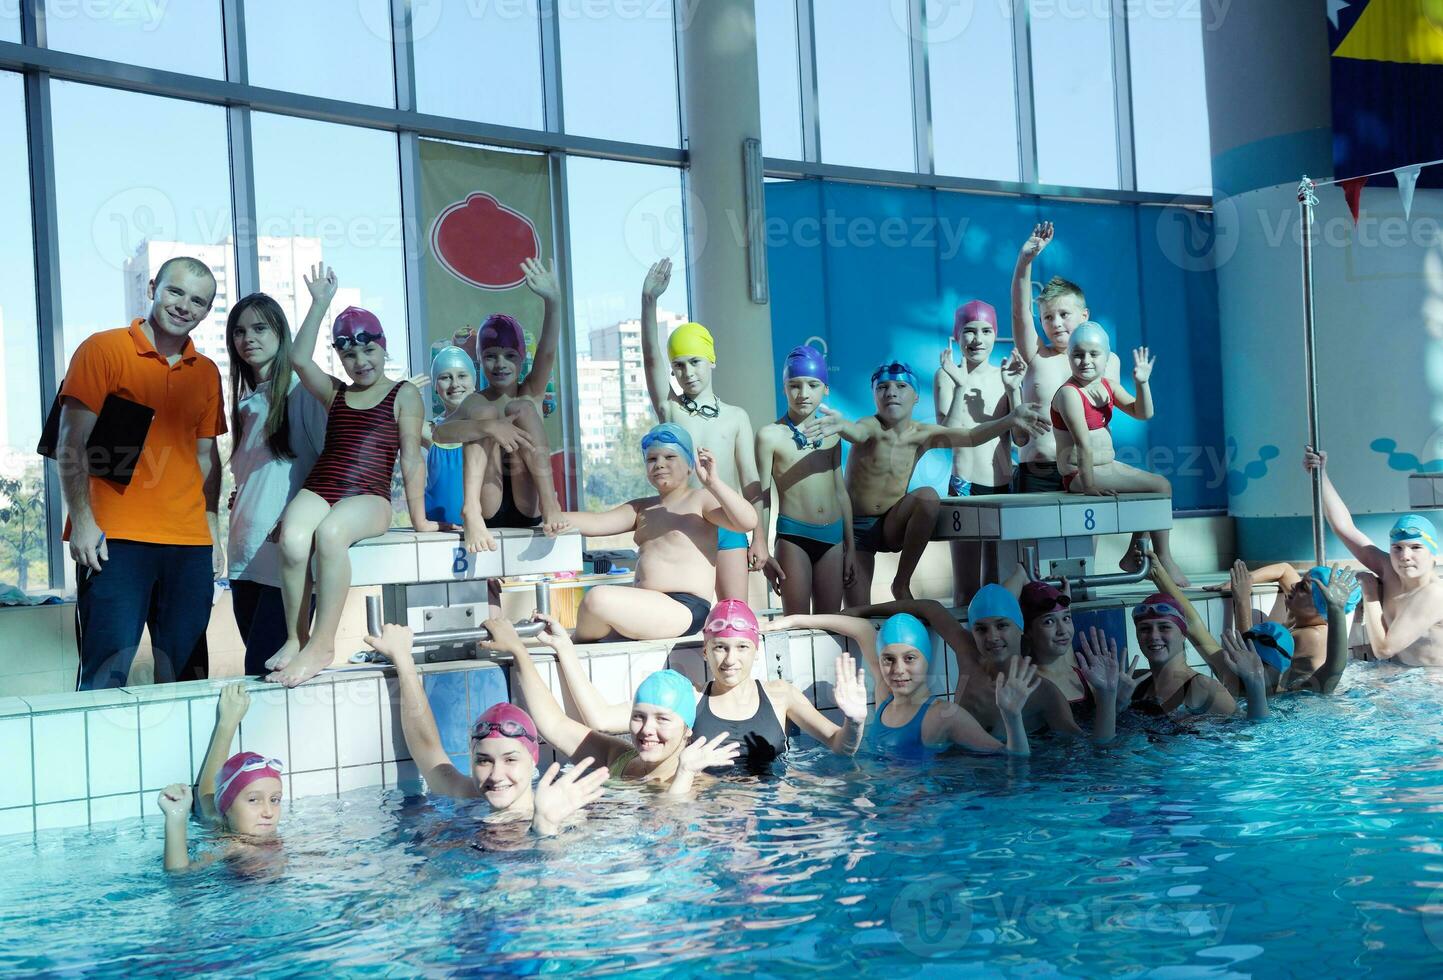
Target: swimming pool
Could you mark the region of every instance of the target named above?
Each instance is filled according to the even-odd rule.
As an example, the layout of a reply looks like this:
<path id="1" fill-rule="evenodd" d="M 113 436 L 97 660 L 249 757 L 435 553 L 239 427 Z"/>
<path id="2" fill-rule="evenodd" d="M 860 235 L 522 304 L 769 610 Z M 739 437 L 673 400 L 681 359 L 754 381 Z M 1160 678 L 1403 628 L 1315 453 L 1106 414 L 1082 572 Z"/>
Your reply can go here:
<path id="1" fill-rule="evenodd" d="M 924 773 L 804 750 L 775 781 L 717 786 L 696 801 L 647 809 L 634 789 L 615 789 L 586 825 L 555 841 L 504 852 L 477 846 L 477 806 L 368 790 L 297 801 L 286 814 L 283 863 L 243 875 L 225 867 L 169 879 L 160 870 L 162 824 L 155 818 L 0 840 L 0 972 L 129 976 L 214 970 L 272 976 L 327 969 L 341 973 L 654 975 L 737 974 L 899 977 L 917 973 L 1049 976 L 1437 975 L 1443 963 L 1443 677 L 1354 664 L 1337 699 L 1285 699 L 1266 724 L 1233 723 L 1175 739 L 1137 725 L 1108 750 L 1044 740 L 1030 761 L 951 759 Z"/>

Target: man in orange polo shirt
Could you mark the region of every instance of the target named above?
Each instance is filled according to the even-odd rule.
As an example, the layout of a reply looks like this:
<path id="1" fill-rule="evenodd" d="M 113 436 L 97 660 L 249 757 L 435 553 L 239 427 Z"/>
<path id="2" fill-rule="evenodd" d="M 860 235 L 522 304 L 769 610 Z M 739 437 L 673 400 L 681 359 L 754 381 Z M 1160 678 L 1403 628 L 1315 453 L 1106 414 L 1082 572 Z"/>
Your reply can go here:
<path id="1" fill-rule="evenodd" d="M 213 583 L 226 570 L 217 518 L 222 469 L 215 438 L 227 431 L 217 365 L 197 352 L 188 335 L 206 318 L 214 300 L 217 282 L 208 267 L 197 259 L 179 256 L 164 263 L 150 284 L 151 311 L 125 328 L 103 331 L 84 340 L 72 359 L 63 385 L 58 458 L 63 494 L 70 515 L 69 548 L 78 567 L 77 639 L 80 653 L 79 690 L 125 685 L 143 628 L 149 628 L 158 682 L 205 675 L 203 638 L 211 611 Z M 107 396 L 113 394 L 149 407 L 154 413 L 129 484 L 90 475 L 86 445 Z"/>

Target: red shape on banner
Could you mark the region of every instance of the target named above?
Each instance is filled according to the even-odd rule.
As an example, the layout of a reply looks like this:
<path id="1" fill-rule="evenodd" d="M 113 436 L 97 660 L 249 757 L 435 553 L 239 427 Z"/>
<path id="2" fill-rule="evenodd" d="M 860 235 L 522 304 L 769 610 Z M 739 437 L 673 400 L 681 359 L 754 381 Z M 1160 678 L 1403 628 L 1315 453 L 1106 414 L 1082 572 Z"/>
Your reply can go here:
<path id="1" fill-rule="evenodd" d="M 1369 178 L 1365 176 L 1339 181 L 1343 190 L 1353 219 L 1356 227 L 1359 219 L 1362 191 Z"/>
<path id="2" fill-rule="evenodd" d="M 483 289 L 502 290 L 518 286 L 526 279 L 520 267 L 524 259 L 540 257 L 540 242 L 536 227 L 529 217 L 501 204 L 490 194 L 476 192 L 442 210 L 433 223 L 430 235 L 432 252 L 447 271 L 463 281 Z"/>

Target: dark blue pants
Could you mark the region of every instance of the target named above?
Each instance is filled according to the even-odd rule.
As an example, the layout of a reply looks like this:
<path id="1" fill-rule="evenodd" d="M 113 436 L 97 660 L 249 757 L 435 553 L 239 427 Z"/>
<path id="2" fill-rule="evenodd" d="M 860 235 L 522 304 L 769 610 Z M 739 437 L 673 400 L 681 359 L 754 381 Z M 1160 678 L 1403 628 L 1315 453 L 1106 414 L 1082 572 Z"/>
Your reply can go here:
<path id="1" fill-rule="evenodd" d="M 208 652 L 204 639 L 213 601 L 212 550 L 210 546 L 167 545 L 128 541 L 108 540 L 108 559 L 98 574 L 77 566 L 77 644 L 80 654 L 78 690 L 121 687 L 125 684 L 144 629 L 148 627 L 155 660 L 155 682 L 160 683 L 206 677 Z"/>
<path id="2" fill-rule="evenodd" d="M 281 589 L 249 580 L 231 579 L 230 584 L 233 612 L 241 636 L 245 644 L 245 674 L 254 676 L 270 673 L 264 666 L 266 660 L 276 653 L 287 639 L 287 626 Z"/>

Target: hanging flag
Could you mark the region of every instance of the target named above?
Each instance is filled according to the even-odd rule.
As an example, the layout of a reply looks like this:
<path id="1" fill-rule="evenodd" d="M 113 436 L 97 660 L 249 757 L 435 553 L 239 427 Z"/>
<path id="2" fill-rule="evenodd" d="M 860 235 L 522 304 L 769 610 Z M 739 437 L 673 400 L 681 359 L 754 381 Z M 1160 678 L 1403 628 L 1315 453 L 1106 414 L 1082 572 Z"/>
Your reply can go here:
<path id="1" fill-rule="evenodd" d="M 1339 182 L 1343 190 L 1356 227 L 1359 218 L 1362 191 L 1369 178 L 1365 176 L 1343 180 Z"/>
<path id="2" fill-rule="evenodd" d="M 1414 194 L 1421 170 L 1421 166 L 1411 166 L 1399 169 L 1394 172 L 1405 212 L 1405 220 L 1411 217 L 1411 210 Z"/>

